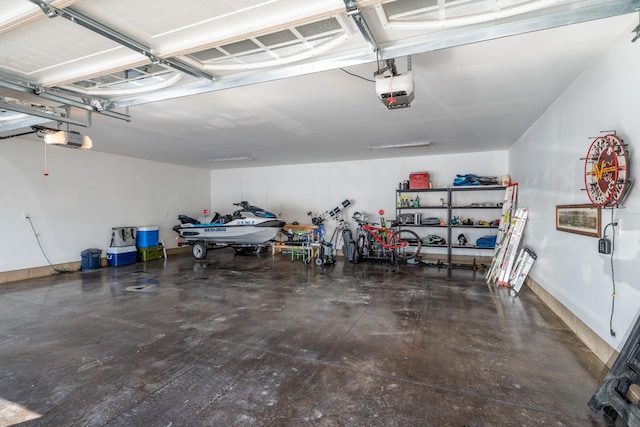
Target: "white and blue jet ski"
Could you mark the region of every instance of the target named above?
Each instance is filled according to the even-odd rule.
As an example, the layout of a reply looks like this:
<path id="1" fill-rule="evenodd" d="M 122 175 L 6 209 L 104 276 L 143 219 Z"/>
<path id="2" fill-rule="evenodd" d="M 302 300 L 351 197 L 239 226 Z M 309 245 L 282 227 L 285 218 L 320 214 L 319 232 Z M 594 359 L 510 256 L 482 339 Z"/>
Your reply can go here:
<path id="1" fill-rule="evenodd" d="M 251 205 L 246 201 L 233 204 L 241 208 L 230 214 L 222 215 L 216 212 L 211 215 L 206 215 L 197 219 L 183 215 L 177 216 L 181 223 L 173 228 L 187 244 L 192 245 L 192 252 L 194 257 L 200 260 L 206 258 L 207 249 L 231 246 L 238 252 L 243 253 L 256 252 L 268 242 L 274 239 L 285 224 L 285 221 L 278 219 L 276 215 L 256 206 Z"/>

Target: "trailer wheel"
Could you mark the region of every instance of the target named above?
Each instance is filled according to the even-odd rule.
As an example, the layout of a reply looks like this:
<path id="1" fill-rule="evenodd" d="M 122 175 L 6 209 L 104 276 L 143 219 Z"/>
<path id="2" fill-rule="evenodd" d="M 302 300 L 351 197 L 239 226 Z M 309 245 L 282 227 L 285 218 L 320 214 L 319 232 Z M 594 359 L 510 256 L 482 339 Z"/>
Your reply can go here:
<path id="1" fill-rule="evenodd" d="M 206 258 L 207 254 L 207 249 L 206 244 L 202 241 L 197 241 L 193 244 L 192 249 L 192 253 L 195 259 L 200 260 L 202 260 Z"/>

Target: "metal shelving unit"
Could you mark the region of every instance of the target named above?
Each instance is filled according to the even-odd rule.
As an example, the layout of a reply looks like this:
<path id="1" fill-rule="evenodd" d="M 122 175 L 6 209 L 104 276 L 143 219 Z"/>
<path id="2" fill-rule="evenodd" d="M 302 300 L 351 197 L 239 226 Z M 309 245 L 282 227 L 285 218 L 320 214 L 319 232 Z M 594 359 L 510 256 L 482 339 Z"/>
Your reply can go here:
<path id="1" fill-rule="evenodd" d="M 441 229 L 446 229 L 446 245 L 422 245 L 426 249 L 433 248 L 446 249 L 446 262 L 450 269 L 452 265 L 453 250 L 468 250 L 487 251 L 490 257 L 494 248 L 477 247 L 473 244 L 459 245 L 453 241 L 454 231 L 485 229 L 497 233 L 498 226 L 452 224 L 452 218 L 457 217 L 456 213 L 466 211 L 479 212 L 496 211 L 498 219 L 502 205 L 502 198 L 494 202 L 486 201 L 480 206 L 477 202 L 473 203 L 458 200 L 457 196 L 472 194 L 476 197 L 478 193 L 493 191 L 505 191 L 506 187 L 502 186 L 452 186 L 443 188 L 396 190 L 396 217 L 399 227 Z M 419 224 L 415 223 L 416 214 L 421 214 L 421 220 L 425 220 L 425 213 L 444 214 L 439 224 Z M 408 206 L 402 206 L 401 201 L 403 197 L 408 197 L 410 201 L 416 199 L 413 195 L 424 198 L 424 202 L 421 198 L 420 207 Z M 403 220 L 411 217 L 413 214 L 414 221 Z M 441 201 L 434 205 L 433 199 Z M 439 192 L 443 197 L 437 198 Z"/>

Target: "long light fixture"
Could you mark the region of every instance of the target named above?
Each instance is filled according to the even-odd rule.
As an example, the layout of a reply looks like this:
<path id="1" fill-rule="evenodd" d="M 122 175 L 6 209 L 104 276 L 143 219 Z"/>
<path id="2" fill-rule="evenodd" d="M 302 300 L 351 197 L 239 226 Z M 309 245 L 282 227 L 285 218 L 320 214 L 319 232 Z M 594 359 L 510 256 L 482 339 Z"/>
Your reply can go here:
<path id="1" fill-rule="evenodd" d="M 50 132 L 44 135 L 44 140 L 46 144 L 63 146 L 64 147 L 83 150 L 87 150 L 92 148 L 92 142 L 91 138 L 76 131 L 65 131 L 61 130 L 56 132 Z"/>
<path id="2" fill-rule="evenodd" d="M 237 156 L 233 157 L 212 158 L 209 159 L 210 162 L 221 162 L 238 161 L 249 160 L 253 160 L 251 157 L 247 156 Z"/>
<path id="3" fill-rule="evenodd" d="M 395 149 L 410 148 L 428 146 L 431 144 L 431 141 L 421 141 L 419 142 L 402 143 L 394 144 L 388 144 L 369 146 L 369 150 L 374 151 L 380 150 Z"/>

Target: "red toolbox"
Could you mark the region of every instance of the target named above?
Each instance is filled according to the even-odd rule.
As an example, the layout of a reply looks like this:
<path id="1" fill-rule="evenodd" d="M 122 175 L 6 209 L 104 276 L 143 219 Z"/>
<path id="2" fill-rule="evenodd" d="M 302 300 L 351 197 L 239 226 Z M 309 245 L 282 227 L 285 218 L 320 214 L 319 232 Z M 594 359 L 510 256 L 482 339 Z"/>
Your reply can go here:
<path id="1" fill-rule="evenodd" d="M 428 172 L 416 172 L 410 174 L 410 182 L 409 189 L 429 189 L 430 175 Z"/>

